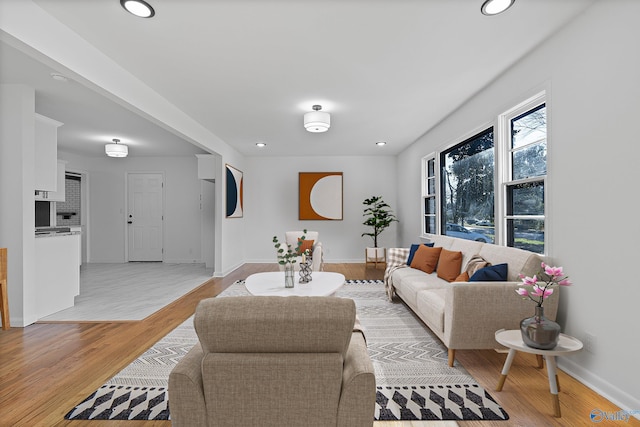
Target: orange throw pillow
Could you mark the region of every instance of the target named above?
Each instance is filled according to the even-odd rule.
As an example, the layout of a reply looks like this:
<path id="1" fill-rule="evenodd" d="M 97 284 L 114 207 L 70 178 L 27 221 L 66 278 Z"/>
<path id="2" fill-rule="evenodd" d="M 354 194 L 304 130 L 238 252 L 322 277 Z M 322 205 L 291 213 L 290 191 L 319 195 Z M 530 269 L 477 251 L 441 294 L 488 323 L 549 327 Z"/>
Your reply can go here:
<path id="1" fill-rule="evenodd" d="M 449 282 L 453 281 L 461 274 L 462 258 L 462 252 L 443 249 L 441 252 L 437 268 L 437 276 Z"/>
<path id="2" fill-rule="evenodd" d="M 314 240 L 306 240 L 308 239 L 303 240 L 299 238 L 298 239 L 298 243 L 300 244 L 298 252 L 298 256 L 305 252 L 305 250 L 309 250 L 308 255 L 312 255 Z M 301 244 L 299 243 L 302 242 Z"/>
<path id="3" fill-rule="evenodd" d="M 435 271 L 442 248 L 440 247 L 430 247 L 421 245 L 417 250 L 411 263 L 410 267 L 415 268 L 430 274 Z"/>
<path id="4" fill-rule="evenodd" d="M 455 278 L 454 282 L 469 282 L 470 276 L 469 278 L 469 274 L 465 271 L 463 271 L 459 276 Z"/>

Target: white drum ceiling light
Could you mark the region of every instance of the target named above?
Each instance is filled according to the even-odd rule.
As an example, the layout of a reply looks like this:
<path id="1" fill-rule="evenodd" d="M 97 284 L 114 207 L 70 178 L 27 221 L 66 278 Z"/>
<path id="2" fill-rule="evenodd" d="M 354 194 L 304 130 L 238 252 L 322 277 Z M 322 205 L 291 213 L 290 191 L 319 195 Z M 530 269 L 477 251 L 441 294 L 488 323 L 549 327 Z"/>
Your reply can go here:
<path id="1" fill-rule="evenodd" d="M 128 146 L 124 144 L 119 144 L 120 140 L 118 139 L 112 139 L 113 143 L 107 144 L 105 146 L 105 153 L 110 157 L 127 157 L 128 153 Z"/>
<path id="2" fill-rule="evenodd" d="M 304 114 L 304 126 L 307 131 L 315 133 L 326 132 L 330 127 L 330 114 L 325 112 L 321 112 L 322 107 L 319 105 L 313 105 L 313 111 Z"/>

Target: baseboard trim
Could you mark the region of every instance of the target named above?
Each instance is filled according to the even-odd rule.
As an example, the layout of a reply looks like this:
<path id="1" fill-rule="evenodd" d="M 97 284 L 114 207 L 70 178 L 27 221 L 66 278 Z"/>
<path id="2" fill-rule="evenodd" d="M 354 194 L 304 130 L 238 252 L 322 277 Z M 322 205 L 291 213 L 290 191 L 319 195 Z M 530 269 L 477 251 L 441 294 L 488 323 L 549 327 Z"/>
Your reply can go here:
<path id="1" fill-rule="evenodd" d="M 559 358 L 557 363 L 559 368 L 582 383 L 589 388 L 596 392 L 624 410 L 629 412 L 631 416 L 640 419 L 640 400 L 631 396 L 612 384 L 595 375 L 573 361 L 566 358 Z"/>

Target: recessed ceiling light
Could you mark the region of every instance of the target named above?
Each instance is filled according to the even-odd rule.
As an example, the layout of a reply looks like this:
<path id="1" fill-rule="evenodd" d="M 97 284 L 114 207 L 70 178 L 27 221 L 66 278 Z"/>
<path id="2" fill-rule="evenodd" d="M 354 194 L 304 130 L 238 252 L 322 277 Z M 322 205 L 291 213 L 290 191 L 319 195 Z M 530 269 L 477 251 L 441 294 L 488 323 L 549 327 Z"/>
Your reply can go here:
<path id="1" fill-rule="evenodd" d="M 515 0 L 486 0 L 483 4 L 481 8 L 481 12 L 485 15 L 491 16 L 492 15 L 496 15 L 505 11 L 512 6 Z"/>
<path id="2" fill-rule="evenodd" d="M 63 82 L 67 82 L 69 79 L 65 76 L 61 74 L 57 73 L 50 73 L 51 78 L 57 81 Z"/>
<path id="3" fill-rule="evenodd" d="M 380 141 L 376 142 L 376 145 L 379 146 L 385 146 L 386 144 L 386 142 L 384 141 Z"/>
<path id="4" fill-rule="evenodd" d="M 133 15 L 144 18 L 152 18 L 155 14 L 153 7 L 143 0 L 120 0 L 122 7 Z"/>
<path id="5" fill-rule="evenodd" d="M 257 142 L 255 145 L 260 148 L 262 148 L 266 146 L 267 144 L 263 142 Z"/>

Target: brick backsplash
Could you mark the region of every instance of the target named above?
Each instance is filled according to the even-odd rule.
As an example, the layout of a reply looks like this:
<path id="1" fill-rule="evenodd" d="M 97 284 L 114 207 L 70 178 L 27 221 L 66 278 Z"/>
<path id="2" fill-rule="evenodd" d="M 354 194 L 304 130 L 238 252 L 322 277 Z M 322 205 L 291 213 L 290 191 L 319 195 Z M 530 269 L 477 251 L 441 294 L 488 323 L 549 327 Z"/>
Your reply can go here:
<path id="1" fill-rule="evenodd" d="M 56 202 L 56 214 L 57 212 L 56 223 L 59 226 L 79 226 L 81 223 L 80 212 L 81 214 L 81 184 L 80 180 L 66 177 L 65 182 L 65 202 Z M 69 219 L 65 219 L 60 213 L 63 212 L 72 212 L 76 215 L 71 215 Z"/>

